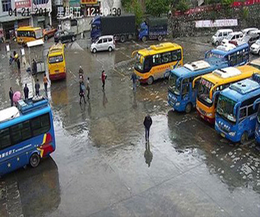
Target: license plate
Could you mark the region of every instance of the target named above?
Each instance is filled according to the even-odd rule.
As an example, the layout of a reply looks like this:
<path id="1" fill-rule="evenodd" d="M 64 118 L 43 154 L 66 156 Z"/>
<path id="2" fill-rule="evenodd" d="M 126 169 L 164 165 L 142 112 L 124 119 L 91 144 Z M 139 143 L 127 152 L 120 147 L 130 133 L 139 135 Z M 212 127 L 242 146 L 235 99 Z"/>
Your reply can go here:
<path id="1" fill-rule="evenodd" d="M 225 134 L 221 133 L 221 136 L 225 138 Z"/>

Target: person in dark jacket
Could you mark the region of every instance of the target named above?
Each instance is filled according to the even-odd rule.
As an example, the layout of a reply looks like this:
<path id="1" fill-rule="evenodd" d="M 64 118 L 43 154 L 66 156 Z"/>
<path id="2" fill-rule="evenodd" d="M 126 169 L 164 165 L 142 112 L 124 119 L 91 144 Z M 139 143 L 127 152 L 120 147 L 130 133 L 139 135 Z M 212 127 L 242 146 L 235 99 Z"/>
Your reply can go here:
<path id="1" fill-rule="evenodd" d="M 32 69 L 32 73 L 33 75 L 37 73 L 37 64 L 35 60 L 33 58 Z"/>
<path id="2" fill-rule="evenodd" d="M 133 72 L 131 76 L 131 80 L 133 81 L 133 91 L 136 91 L 137 81 L 137 77 L 135 73 Z"/>
<path id="3" fill-rule="evenodd" d="M 79 93 L 80 99 L 80 105 L 81 103 L 82 97 L 84 99 L 84 103 L 86 103 L 84 90 L 85 88 L 85 86 L 83 82 L 80 82 L 80 89 Z"/>
<path id="4" fill-rule="evenodd" d="M 17 61 L 17 65 L 19 72 L 20 70 L 20 62 L 19 58 L 15 61 Z"/>
<path id="5" fill-rule="evenodd" d="M 149 141 L 149 134 L 150 128 L 152 124 L 152 119 L 148 113 L 147 116 L 145 118 L 143 123 L 145 127 L 145 137 L 146 141 Z"/>
<path id="6" fill-rule="evenodd" d="M 40 94 L 39 95 L 40 87 L 39 81 L 38 78 L 35 84 L 35 88 L 36 96 L 39 96 Z"/>
<path id="7" fill-rule="evenodd" d="M 12 87 L 10 87 L 9 96 L 11 103 L 11 108 L 13 105 L 13 92 Z"/>
<path id="8" fill-rule="evenodd" d="M 29 99 L 28 98 L 29 92 L 29 87 L 28 89 L 27 84 L 25 84 L 24 91 L 25 100 Z"/>

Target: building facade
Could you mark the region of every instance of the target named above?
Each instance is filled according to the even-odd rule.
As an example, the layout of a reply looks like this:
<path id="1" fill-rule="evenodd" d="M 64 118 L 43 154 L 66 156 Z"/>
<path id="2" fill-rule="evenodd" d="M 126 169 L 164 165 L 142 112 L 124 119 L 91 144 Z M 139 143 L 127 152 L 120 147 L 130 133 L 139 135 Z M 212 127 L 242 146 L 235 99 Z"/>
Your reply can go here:
<path id="1" fill-rule="evenodd" d="M 51 16 L 52 8 L 52 4 L 51 0 L 0 0 L 0 38 L 4 37 L 6 39 L 10 39 L 15 36 L 15 31 L 18 27 L 23 26 L 29 26 L 40 27 L 44 28 L 48 24 L 52 24 Z"/>

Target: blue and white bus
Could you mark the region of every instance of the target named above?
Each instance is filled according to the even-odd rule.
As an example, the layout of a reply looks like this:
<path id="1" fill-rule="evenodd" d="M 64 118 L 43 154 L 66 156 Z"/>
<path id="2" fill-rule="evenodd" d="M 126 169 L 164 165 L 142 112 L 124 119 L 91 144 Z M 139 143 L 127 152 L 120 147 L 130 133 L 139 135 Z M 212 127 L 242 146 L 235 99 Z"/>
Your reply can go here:
<path id="1" fill-rule="evenodd" d="M 22 167 L 28 164 L 33 167 L 37 167 L 39 164 L 41 159 L 50 155 L 55 149 L 55 137 L 54 132 L 52 112 L 48 102 L 45 98 L 34 102 L 32 98 L 26 101 L 20 100 L 18 103 L 17 107 L 11 107 L 0 111 L 0 176 Z"/>
<path id="2" fill-rule="evenodd" d="M 234 45 L 226 44 L 228 45 L 219 46 L 215 49 L 206 52 L 204 60 L 197 61 L 190 63 L 185 64 L 183 67 L 176 68 L 170 71 L 169 79 L 168 98 L 168 102 L 171 107 L 179 112 L 184 111 L 188 114 L 196 104 L 196 99 L 197 93 L 196 88 L 193 87 L 193 80 L 197 77 L 210 73 L 216 69 L 224 68 L 230 66 L 236 66 L 246 64 L 249 60 L 249 45 L 246 43 L 236 47 Z"/>
<path id="3" fill-rule="evenodd" d="M 215 123 L 215 128 L 218 133 L 222 136 L 228 139 L 233 142 L 238 142 L 245 143 L 249 137 L 253 136 L 255 132 L 257 113 L 260 95 L 260 74 L 254 74 L 252 78 L 243 80 L 232 84 L 227 88 L 220 92 L 217 105 Z"/>

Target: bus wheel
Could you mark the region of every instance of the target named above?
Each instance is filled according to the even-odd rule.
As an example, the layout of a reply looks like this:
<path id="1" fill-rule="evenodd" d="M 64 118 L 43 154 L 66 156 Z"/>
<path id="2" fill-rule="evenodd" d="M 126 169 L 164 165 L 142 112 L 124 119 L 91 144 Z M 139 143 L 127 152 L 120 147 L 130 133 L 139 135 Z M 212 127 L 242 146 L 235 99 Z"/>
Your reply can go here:
<path id="1" fill-rule="evenodd" d="M 241 137 L 241 141 L 240 139 L 241 144 L 245 144 L 248 140 L 248 133 L 246 132 L 244 132 Z"/>
<path id="2" fill-rule="evenodd" d="M 158 41 L 162 41 L 162 36 L 160 34 L 158 37 Z"/>
<path id="3" fill-rule="evenodd" d="M 30 165 L 30 166 L 34 168 L 38 166 L 40 162 L 40 157 L 37 153 L 33 153 L 35 154 L 31 154 L 33 155 L 31 156 L 29 161 Z"/>
<path id="4" fill-rule="evenodd" d="M 150 76 L 147 81 L 148 85 L 151 85 L 152 84 L 154 80 L 152 76 Z"/>
<path id="5" fill-rule="evenodd" d="M 146 42 L 147 41 L 147 37 L 145 36 L 142 37 L 142 42 Z"/>
<path id="6" fill-rule="evenodd" d="M 192 108 L 192 104 L 190 103 L 188 103 L 185 108 L 185 111 L 187 114 L 191 112 Z"/>

